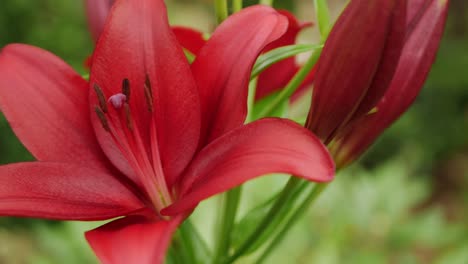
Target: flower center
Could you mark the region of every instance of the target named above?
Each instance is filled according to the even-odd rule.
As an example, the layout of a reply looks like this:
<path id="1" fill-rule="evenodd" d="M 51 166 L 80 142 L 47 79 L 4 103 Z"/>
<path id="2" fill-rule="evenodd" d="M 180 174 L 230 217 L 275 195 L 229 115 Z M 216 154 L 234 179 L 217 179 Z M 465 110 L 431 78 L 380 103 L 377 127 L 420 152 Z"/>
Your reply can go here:
<path id="1" fill-rule="evenodd" d="M 130 81 L 125 78 L 122 83 L 122 92 L 111 95 L 107 100 L 102 89 L 96 84 L 92 85 L 97 96 L 99 104 L 95 106 L 95 112 L 101 123 L 103 128 L 109 133 L 114 143 L 128 163 L 132 169 L 134 175 L 126 175 L 144 189 L 145 195 L 151 202 L 157 214 L 159 215 L 159 211 L 172 203 L 172 196 L 169 191 L 164 175 L 159 150 L 157 135 L 156 124 L 153 115 L 154 110 L 153 103 L 153 97 L 150 80 L 147 75 L 143 86 L 146 103 L 146 108 L 150 115 L 149 121 L 144 116 L 134 116 L 140 118 L 136 120 L 132 115 L 132 109 L 138 109 L 130 107 L 130 100 L 131 96 Z M 137 122 L 144 122 L 150 126 L 139 126 Z M 139 131 L 143 128 L 147 128 L 150 131 Z M 149 138 L 150 144 L 146 143 L 148 139 Z M 147 133 L 149 137 L 144 137 Z"/>

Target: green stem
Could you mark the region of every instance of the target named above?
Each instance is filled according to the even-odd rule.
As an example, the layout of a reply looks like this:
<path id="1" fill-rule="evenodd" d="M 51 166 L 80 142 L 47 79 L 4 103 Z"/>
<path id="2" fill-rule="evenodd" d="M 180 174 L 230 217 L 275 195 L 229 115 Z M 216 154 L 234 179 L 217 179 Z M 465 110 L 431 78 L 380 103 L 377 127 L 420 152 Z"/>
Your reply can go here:
<path id="1" fill-rule="evenodd" d="M 224 196 L 224 202 L 223 206 L 224 210 L 221 215 L 218 221 L 218 236 L 215 241 L 217 242 L 217 246 L 213 260 L 214 264 L 218 263 L 222 263 L 228 255 L 231 241 L 231 236 L 230 238 L 231 230 L 233 229 L 237 212 L 241 197 L 242 185 L 236 188 L 227 192 Z M 248 108 L 248 112 L 246 120 L 246 124 L 252 121 L 252 116 L 253 108 L 255 101 L 255 97 L 257 82 L 257 78 L 255 78 L 249 83 L 248 94 L 248 100 L 247 104 Z"/>
<path id="2" fill-rule="evenodd" d="M 319 57 L 321 52 L 314 52 L 303 66 L 295 75 L 289 82 L 286 86 L 267 107 L 265 107 L 259 115 L 263 117 L 270 116 L 275 109 L 281 105 L 284 101 L 288 100 L 291 96 L 297 89 L 302 83 L 307 76 L 315 65 Z"/>
<path id="3" fill-rule="evenodd" d="M 273 6 L 273 4 L 274 0 L 260 0 L 260 2 L 258 3 L 265 5 Z"/>
<path id="4" fill-rule="evenodd" d="M 241 244 L 235 253 L 228 259 L 226 263 L 231 263 L 248 251 L 255 243 L 269 231 L 271 230 L 271 226 L 278 222 L 279 218 L 275 216 L 278 216 L 283 211 L 285 207 L 284 205 L 290 200 L 291 196 L 295 193 L 294 190 L 301 182 L 301 180 L 295 177 L 291 177 L 287 184 L 270 210 L 265 216 L 252 234 L 243 242 Z"/>
<path id="5" fill-rule="evenodd" d="M 265 249 L 262 254 L 255 263 L 259 264 L 265 261 L 269 255 L 283 240 L 288 230 L 294 225 L 296 221 L 300 219 L 301 217 L 313 203 L 320 195 L 324 191 L 328 184 L 316 184 L 308 195 L 298 208 L 293 212 L 280 231 L 274 237 L 269 244 Z"/>
<path id="6" fill-rule="evenodd" d="M 184 227 L 188 234 L 189 233 L 192 240 L 192 244 L 194 245 L 194 248 L 201 263 L 205 262 L 207 258 L 208 259 L 212 257 L 212 253 L 204 238 L 201 235 L 190 219 L 187 219 L 183 224 L 183 229 Z"/>
<path id="7" fill-rule="evenodd" d="M 168 254 L 166 258 L 166 263 L 169 264 L 183 264 L 183 260 L 181 260 L 181 258 L 179 254 L 177 254 L 177 252 L 174 246 L 171 246 L 169 249 Z"/>
<path id="8" fill-rule="evenodd" d="M 216 241 L 216 247 L 215 254 L 213 260 L 213 264 L 223 263 L 228 253 L 230 247 L 231 239 L 231 232 L 233 228 L 242 191 L 242 185 L 229 191 L 222 196 L 224 200 L 223 208 L 224 210 L 221 214 L 218 224 L 218 229 Z"/>
<path id="9" fill-rule="evenodd" d="M 228 9 L 227 0 L 214 0 L 215 10 L 216 15 L 218 24 L 222 23 L 228 16 Z"/>
<path id="10" fill-rule="evenodd" d="M 196 251 L 193 244 L 194 240 L 191 234 L 187 228 L 186 225 L 182 224 L 178 230 L 180 234 L 180 242 L 184 252 L 188 259 L 190 259 L 191 263 L 198 263 L 198 259 L 196 255 Z"/>
<path id="11" fill-rule="evenodd" d="M 243 1 L 241 0 L 232 0 L 232 5 L 233 13 L 237 12 L 241 10 L 242 10 L 243 6 Z"/>
<path id="12" fill-rule="evenodd" d="M 257 84 L 258 78 L 254 78 L 254 79 L 250 81 L 248 90 L 247 107 L 248 110 L 246 119 L 245 123 L 250 123 L 252 120 L 253 122 L 253 111 L 255 103 L 255 99 Z"/>
<path id="13" fill-rule="evenodd" d="M 172 257 L 172 261 L 177 264 L 186 263 L 191 263 L 192 259 L 190 258 L 183 242 L 183 239 L 179 228 L 175 233 L 172 240 L 171 247 L 169 252 Z"/>
<path id="14" fill-rule="evenodd" d="M 175 259 L 173 247 L 170 247 L 168 250 L 168 252 L 165 259 L 165 263 L 168 264 L 177 264 L 176 260 Z"/>
<path id="15" fill-rule="evenodd" d="M 192 223 L 190 219 L 187 219 L 179 228 L 178 233 L 179 231 L 181 244 L 186 254 L 191 261 L 191 263 L 204 263 L 205 260 L 211 256 L 210 252 L 206 243 Z"/>

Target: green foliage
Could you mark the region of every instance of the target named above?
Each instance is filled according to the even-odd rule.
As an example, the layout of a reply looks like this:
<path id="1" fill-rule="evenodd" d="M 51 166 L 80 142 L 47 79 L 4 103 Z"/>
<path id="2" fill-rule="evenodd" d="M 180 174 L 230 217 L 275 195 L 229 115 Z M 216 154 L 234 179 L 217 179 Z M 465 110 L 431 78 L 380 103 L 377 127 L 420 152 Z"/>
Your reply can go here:
<path id="1" fill-rule="evenodd" d="M 410 168 L 402 166 L 402 159 L 395 159 L 370 171 L 357 166 L 345 170 L 323 194 L 309 213 L 307 218 L 301 220 L 299 225 L 294 228 L 281 244 L 281 251 L 273 253 L 266 263 L 286 263 L 292 260 L 296 263 L 309 263 L 310 259 L 317 263 L 333 264 L 338 263 L 356 264 L 367 263 L 388 263 L 392 260 L 396 263 L 452 263 L 465 263 L 468 259 L 463 251 L 468 245 L 468 228 L 463 220 L 457 221 L 448 221 L 440 207 L 431 207 L 420 210 L 421 205 L 430 195 L 430 186 L 423 178 L 413 174 Z"/>

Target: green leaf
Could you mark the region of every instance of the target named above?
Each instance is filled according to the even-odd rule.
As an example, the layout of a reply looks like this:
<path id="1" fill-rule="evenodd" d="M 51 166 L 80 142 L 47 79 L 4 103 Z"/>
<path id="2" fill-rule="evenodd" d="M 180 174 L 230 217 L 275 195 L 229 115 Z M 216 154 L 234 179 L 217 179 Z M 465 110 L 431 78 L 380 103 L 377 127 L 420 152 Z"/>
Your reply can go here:
<path id="1" fill-rule="evenodd" d="M 309 44 L 297 44 L 295 45 L 291 45 L 278 48 L 272 50 L 260 56 L 257 60 L 254 66 L 252 71 L 251 78 L 252 79 L 256 77 L 261 73 L 272 65 L 280 61 L 296 55 L 302 53 L 321 49 L 324 45 L 316 44 L 315 45 Z"/>
<path id="2" fill-rule="evenodd" d="M 326 42 L 325 41 L 331 29 L 330 16 L 328 4 L 327 5 L 327 0 L 314 0 L 314 4 L 317 20 L 320 33 L 322 42 Z"/>

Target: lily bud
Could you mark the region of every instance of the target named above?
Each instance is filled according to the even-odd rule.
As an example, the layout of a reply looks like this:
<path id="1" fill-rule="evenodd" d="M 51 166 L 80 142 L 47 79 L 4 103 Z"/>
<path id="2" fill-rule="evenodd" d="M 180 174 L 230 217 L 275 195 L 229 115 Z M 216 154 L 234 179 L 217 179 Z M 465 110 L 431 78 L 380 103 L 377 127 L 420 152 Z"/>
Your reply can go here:
<path id="1" fill-rule="evenodd" d="M 96 42 L 102 30 L 108 14 L 115 0 L 85 0 L 85 5 L 89 27 L 93 38 Z"/>
<path id="2" fill-rule="evenodd" d="M 313 100 L 306 126 L 318 135 L 323 142 L 329 143 L 336 133 L 351 120 L 370 111 L 386 91 L 393 75 L 403 46 L 405 34 L 407 0 L 381 0 L 377 1 L 359 0 L 351 0 L 334 26 L 325 44 L 324 49 L 317 65 L 314 87 Z"/>
<path id="3" fill-rule="evenodd" d="M 377 105 L 376 110 L 369 114 L 361 117 L 347 126 L 336 138 L 331 146 L 331 150 L 336 160 L 338 166 L 343 167 L 361 155 L 380 134 L 406 111 L 415 99 L 423 85 L 436 56 L 447 16 L 448 0 L 410 0 L 408 4 L 408 17 L 406 25 L 406 32 L 405 44 L 397 68 L 386 93 Z"/>

